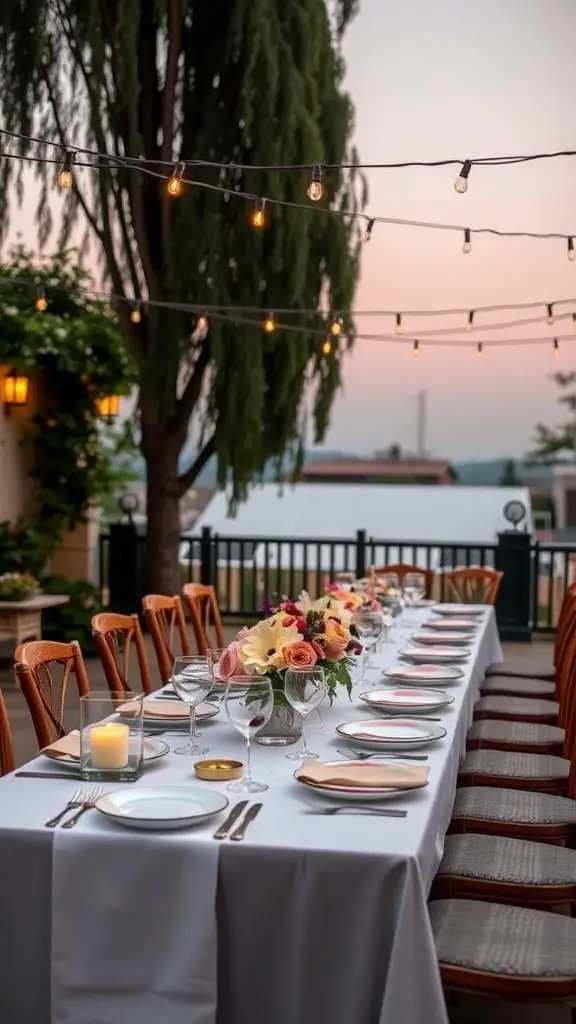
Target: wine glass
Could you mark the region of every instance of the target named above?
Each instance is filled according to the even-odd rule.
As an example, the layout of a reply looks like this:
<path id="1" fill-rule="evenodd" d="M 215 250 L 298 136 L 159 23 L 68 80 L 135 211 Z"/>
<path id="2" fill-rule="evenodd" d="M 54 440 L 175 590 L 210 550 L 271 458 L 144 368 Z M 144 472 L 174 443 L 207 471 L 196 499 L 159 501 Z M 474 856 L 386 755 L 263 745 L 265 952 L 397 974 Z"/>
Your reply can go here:
<path id="1" fill-rule="evenodd" d="M 208 751 L 197 744 L 197 733 L 196 710 L 197 705 L 207 698 L 213 686 L 213 667 L 211 661 L 205 656 L 182 656 L 175 658 L 171 680 L 174 690 L 178 696 L 190 709 L 190 722 L 189 739 L 186 746 L 174 748 L 174 753 L 198 756 L 204 755 Z"/>
<path id="2" fill-rule="evenodd" d="M 267 790 L 269 785 L 253 781 L 251 773 L 251 739 L 270 719 L 274 706 L 274 693 L 270 679 L 266 676 L 232 676 L 228 680 L 224 701 L 227 716 L 230 722 L 246 739 L 246 767 L 242 779 L 227 786 L 228 790 L 235 792 L 253 793 Z"/>
<path id="3" fill-rule="evenodd" d="M 351 591 L 356 581 L 355 573 L 351 572 L 338 572 L 335 577 L 335 581 L 343 591 Z"/>
<path id="4" fill-rule="evenodd" d="M 383 623 L 382 612 L 369 609 L 360 609 L 352 616 L 352 623 L 363 646 L 363 660 L 360 679 L 368 667 L 370 658 L 370 653 L 377 643 L 383 628 Z"/>
<path id="5" fill-rule="evenodd" d="M 414 572 L 416 573 L 407 573 L 404 579 L 403 593 L 407 605 L 411 608 L 416 608 L 419 603 L 424 597 L 426 588 L 426 579 L 423 573 Z"/>
<path id="6" fill-rule="evenodd" d="M 324 669 L 316 667 L 289 669 L 285 672 L 284 691 L 286 698 L 291 706 L 302 715 L 303 720 L 301 749 L 285 755 L 290 760 L 317 759 L 319 755 L 308 750 L 306 738 L 306 721 L 308 714 L 319 706 L 326 696 L 326 683 Z"/>
<path id="7" fill-rule="evenodd" d="M 210 648 L 207 652 L 207 659 L 211 662 L 213 675 L 213 687 L 210 695 L 213 700 L 222 701 L 227 682 L 221 676 L 219 670 L 220 662 L 225 652 L 226 648 Z"/>

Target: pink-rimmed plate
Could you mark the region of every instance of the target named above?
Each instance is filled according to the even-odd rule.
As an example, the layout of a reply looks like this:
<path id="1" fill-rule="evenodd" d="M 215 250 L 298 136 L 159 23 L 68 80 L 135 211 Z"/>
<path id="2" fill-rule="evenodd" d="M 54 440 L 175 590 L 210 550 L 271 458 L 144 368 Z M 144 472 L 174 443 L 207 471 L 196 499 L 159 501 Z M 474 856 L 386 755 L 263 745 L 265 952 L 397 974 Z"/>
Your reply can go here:
<path id="1" fill-rule="evenodd" d="M 470 657 L 470 651 L 456 646 L 437 647 L 431 646 L 426 648 L 422 647 L 407 648 L 403 650 L 399 651 L 399 657 L 415 663 L 448 663 L 464 661 Z"/>
<path id="2" fill-rule="evenodd" d="M 472 643 L 473 639 L 468 633 L 453 631 L 442 633 L 431 631 L 420 630 L 411 635 L 411 640 L 423 645 L 441 645 L 466 646 Z"/>
<path id="3" fill-rule="evenodd" d="M 385 719 L 363 720 L 345 723 L 336 727 L 338 733 L 352 743 L 362 745 L 374 750 L 395 750 L 414 749 L 428 744 L 446 736 L 446 729 L 434 723 L 420 720 L 399 717 L 392 719 Z"/>
<path id="4" fill-rule="evenodd" d="M 433 608 L 433 613 L 441 616 L 454 617 L 479 618 L 483 616 L 488 606 L 477 606 L 462 604 L 453 604 L 448 603 L 444 604 L 436 604 Z"/>
<path id="5" fill-rule="evenodd" d="M 453 683 L 463 678 L 465 674 L 463 670 L 455 666 L 443 665 L 420 664 L 416 666 L 407 665 L 401 666 L 394 666 L 383 671 L 383 675 L 388 678 L 400 681 L 409 686 L 419 686 L 423 681 L 429 684 L 444 683 Z"/>
<path id="6" fill-rule="evenodd" d="M 380 710 L 387 713 L 404 714 L 437 710 L 454 702 L 454 697 L 440 690 L 430 689 L 385 688 L 359 693 L 359 699 L 376 711 Z"/>
<path id="7" fill-rule="evenodd" d="M 341 801 L 358 802 L 377 801 L 393 799 L 399 796 L 408 796 L 411 792 L 420 790 L 428 785 L 427 779 L 420 784 L 400 787 L 352 786 L 329 783 L 317 783 L 310 780 L 298 778 L 298 768 L 294 773 L 295 780 L 306 789 L 326 798 Z M 375 769 L 382 768 L 383 762 L 357 761 L 349 760 L 341 761 L 326 762 L 328 767 L 337 769 L 341 764 L 343 770 L 348 769 L 352 766 L 365 768 L 369 771 L 371 767 Z"/>
<path id="8" fill-rule="evenodd" d="M 431 629 L 437 631 L 457 631 L 473 633 L 478 629 L 479 623 L 473 619 L 457 618 L 459 617 L 451 618 L 446 617 L 428 620 L 422 624 L 422 629 Z"/>

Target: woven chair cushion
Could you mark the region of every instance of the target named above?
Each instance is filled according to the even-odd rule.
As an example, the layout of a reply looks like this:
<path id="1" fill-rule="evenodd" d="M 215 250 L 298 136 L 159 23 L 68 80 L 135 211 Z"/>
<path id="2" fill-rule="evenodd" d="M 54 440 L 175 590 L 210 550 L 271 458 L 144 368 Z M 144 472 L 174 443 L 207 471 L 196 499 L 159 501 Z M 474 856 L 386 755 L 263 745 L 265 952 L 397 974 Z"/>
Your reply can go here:
<path id="1" fill-rule="evenodd" d="M 559 704 L 554 701 L 531 698 L 525 698 L 500 695 L 502 696 L 489 696 L 483 697 L 475 704 L 475 711 L 482 711 L 509 715 L 542 717 L 547 716 L 557 716 L 559 709 Z"/>
<path id="2" fill-rule="evenodd" d="M 559 825 L 576 823 L 576 802 L 570 798 L 528 791 L 490 787 L 464 787 L 457 789 L 453 812 L 453 819 L 466 818 L 499 822 L 532 825 Z"/>
<path id="3" fill-rule="evenodd" d="M 567 978 L 576 977 L 576 920 L 559 914 L 472 900 L 440 900 L 428 904 L 439 964 L 447 964 L 468 969 L 518 977 Z"/>
<path id="4" fill-rule="evenodd" d="M 460 770 L 461 774 L 480 774 L 529 780 L 548 779 L 566 780 L 569 776 L 570 768 L 570 760 L 550 755 L 518 752 L 514 751 L 473 750 L 468 752 Z"/>
<path id="5" fill-rule="evenodd" d="M 494 691 L 500 693 L 504 691 L 513 695 L 521 695 L 528 694 L 535 697 L 554 697 L 556 689 L 555 684 L 541 680 L 526 678 L 515 678 L 503 675 L 492 675 L 482 681 L 480 689 L 482 694 L 489 694 Z"/>
<path id="6" fill-rule="evenodd" d="M 468 733 L 468 738 L 488 743 L 491 741 L 506 742 L 517 745 L 526 744 L 562 744 L 564 739 L 564 731 L 561 727 L 530 722 L 505 721 L 493 720 L 481 720 L 473 723 Z"/>
<path id="7" fill-rule="evenodd" d="M 504 837 L 466 833 L 468 834 L 447 836 L 443 857 L 438 874 L 506 883 L 532 885 L 576 885 L 576 851 L 548 844 Z"/>
<path id="8" fill-rule="evenodd" d="M 505 661 L 489 665 L 486 671 L 486 675 L 499 675 L 522 676 L 539 679 L 554 680 L 555 676 L 555 670 L 552 662 L 552 658 L 546 661 L 528 661 L 523 663 L 519 662 Z"/>

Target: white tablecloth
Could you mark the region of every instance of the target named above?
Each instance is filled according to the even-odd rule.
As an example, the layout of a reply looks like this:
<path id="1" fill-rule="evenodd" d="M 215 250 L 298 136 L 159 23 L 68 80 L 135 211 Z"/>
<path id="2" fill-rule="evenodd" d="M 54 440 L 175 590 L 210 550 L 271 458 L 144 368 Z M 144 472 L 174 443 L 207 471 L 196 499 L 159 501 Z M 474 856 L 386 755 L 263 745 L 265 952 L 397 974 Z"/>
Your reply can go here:
<path id="1" fill-rule="evenodd" d="M 398 800 L 409 812 L 406 819 L 353 816 L 328 817 L 306 814 L 307 809 L 328 805 L 301 791 L 291 776 L 296 764 L 285 759 L 285 749 L 254 747 L 253 775 L 271 786 L 261 797 L 264 807 L 241 844 L 213 842 L 214 823 L 179 833 L 144 834 L 125 831 L 90 812 L 74 830 L 46 830 L 42 823 L 60 809 L 75 787 L 75 782 L 8 778 L 0 780 L 0 1020 L 13 1024 L 264 1024 L 446 1024 L 447 1020 L 426 907 L 427 895 L 440 859 L 453 804 L 457 772 L 480 683 L 487 665 L 502 657 L 493 612 L 488 609 L 476 636 L 464 679 L 450 689 L 456 700 L 441 716 L 448 736 L 425 750 L 430 768 L 430 786 Z M 381 681 L 381 668 L 394 664 L 412 629 L 404 629 L 397 643 L 388 645 L 350 703 L 345 696 L 322 708 L 323 729 L 310 728 L 309 743 L 327 760 L 346 744 L 333 731 L 338 722 L 371 716 L 356 695 Z M 196 784 L 188 759 L 172 754 L 146 769 L 142 784 Z M 211 755 L 242 757 L 242 739 L 221 717 L 202 726 Z M 51 765 L 37 759 L 30 767 L 46 770 Z"/>

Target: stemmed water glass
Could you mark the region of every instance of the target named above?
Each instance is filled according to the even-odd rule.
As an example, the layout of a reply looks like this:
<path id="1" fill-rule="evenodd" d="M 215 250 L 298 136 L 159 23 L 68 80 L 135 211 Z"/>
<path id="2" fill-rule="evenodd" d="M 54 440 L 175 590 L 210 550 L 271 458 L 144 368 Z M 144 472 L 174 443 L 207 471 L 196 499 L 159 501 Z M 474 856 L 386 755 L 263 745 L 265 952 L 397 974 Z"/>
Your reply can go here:
<path id="1" fill-rule="evenodd" d="M 213 680 L 213 687 L 210 696 L 214 701 L 218 701 L 223 700 L 223 696 L 226 688 L 226 682 L 221 676 L 219 670 L 220 662 L 225 652 L 226 648 L 209 648 L 206 655 L 212 666 Z"/>
<path id="2" fill-rule="evenodd" d="M 423 573 L 418 573 L 407 573 L 404 579 L 403 591 L 406 604 L 411 608 L 416 608 L 425 595 L 426 585 L 426 579 Z"/>
<path id="3" fill-rule="evenodd" d="M 235 792 L 253 793 L 268 790 L 268 784 L 254 782 L 251 773 L 251 740 L 270 719 L 274 706 L 274 694 L 271 681 L 267 676 L 232 676 L 228 680 L 224 701 L 227 716 L 230 722 L 246 739 L 246 767 L 242 779 L 227 786 L 228 790 Z"/>
<path id="4" fill-rule="evenodd" d="M 302 738 L 302 746 L 299 750 L 284 755 L 290 760 L 317 759 L 319 755 L 310 751 L 307 746 L 306 731 L 306 717 L 321 704 L 327 694 L 324 669 L 316 667 L 303 668 L 289 669 L 285 672 L 284 687 L 284 692 L 289 704 L 303 717 Z"/>
<path id="5" fill-rule="evenodd" d="M 352 622 L 363 648 L 363 653 L 359 683 L 363 677 L 364 672 L 369 666 L 370 655 L 372 650 L 376 645 L 380 637 L 383 627 L 383 619 L 382 612 L 369 609 L 360 609 L 352 616 Z"/>
<path id="6" fill-rule="evenodd" d="M 197 742 L 198 737 L 196 715 L 196 708 L 209 694 L 213 685 L 213 671 L 212 664 L 206 656 L 183 656 L 175 658 L 171 680 L 174 690 L 182 702 L 190 708 L 190 720 L 189 739 L 186 746 L 174 748 L 174 753 L 187 755 L 200 756 L 207 753 L 207 748 L 201 748 Z"/>

